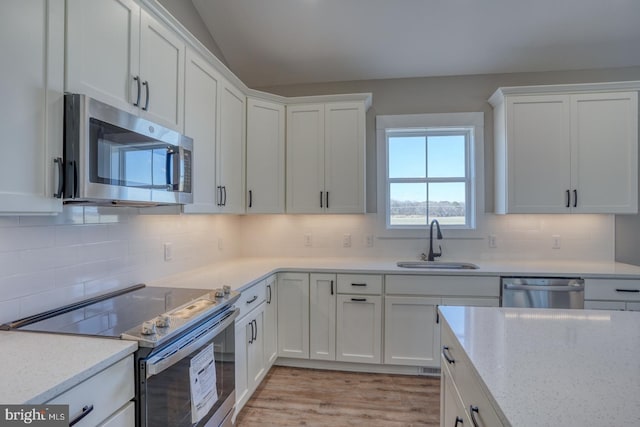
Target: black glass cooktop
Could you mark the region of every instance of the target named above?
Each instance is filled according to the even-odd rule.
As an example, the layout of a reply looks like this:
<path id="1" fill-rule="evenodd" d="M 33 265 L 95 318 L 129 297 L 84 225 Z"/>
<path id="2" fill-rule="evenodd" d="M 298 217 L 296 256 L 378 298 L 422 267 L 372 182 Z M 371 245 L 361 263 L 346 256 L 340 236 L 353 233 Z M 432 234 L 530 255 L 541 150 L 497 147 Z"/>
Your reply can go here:
<path id="1" fill-rule="evenodd" d="M 56 333 L 62 333 L 111 337 L 119 337 L 123 333 L 147 321 L 209 293 L 211 291 L 200 289 L 151 287 L 143 287 L 84 306 L 67 311 L 42 320 L 16 327 L 20 330 Z"/>

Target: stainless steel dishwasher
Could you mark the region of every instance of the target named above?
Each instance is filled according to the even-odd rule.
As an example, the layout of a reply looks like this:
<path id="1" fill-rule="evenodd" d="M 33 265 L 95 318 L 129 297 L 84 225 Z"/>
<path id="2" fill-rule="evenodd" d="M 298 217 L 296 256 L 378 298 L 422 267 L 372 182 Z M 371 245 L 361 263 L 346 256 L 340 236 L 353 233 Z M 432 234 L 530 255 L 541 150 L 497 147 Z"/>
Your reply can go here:
<path id="1" fill-rule="evenodd" d="M 584 280 L 580 278 L 564 278 L 556 277 L 552 278 L 536 277 L 501 277 L 502 303 L 503 307 L 557 308 L 584 309 Z"/>

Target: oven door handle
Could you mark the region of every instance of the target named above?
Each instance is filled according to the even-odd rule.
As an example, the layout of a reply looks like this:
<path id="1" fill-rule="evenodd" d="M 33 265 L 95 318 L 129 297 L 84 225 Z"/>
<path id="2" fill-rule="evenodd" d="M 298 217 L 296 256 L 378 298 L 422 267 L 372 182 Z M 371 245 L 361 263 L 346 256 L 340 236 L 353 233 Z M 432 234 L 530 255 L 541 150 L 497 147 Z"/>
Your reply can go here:
<path id="1" fill-rule="evenodd" d="M 239 314 L 239 310 L 235 307 L 231 312 L 224 320 L 215 327 L 185 346 L 180 349 L 180 342 L 177 342 L 174 349 L 170 347 L 162 353 L 150 358 L 146 362 L 146 377 L 147 379 L 162 372 L 180 361 L 185 357 L 197 350 L 215 337 L 233 323 Z M 164 356 L 169 352 L 170 356 Z"/>

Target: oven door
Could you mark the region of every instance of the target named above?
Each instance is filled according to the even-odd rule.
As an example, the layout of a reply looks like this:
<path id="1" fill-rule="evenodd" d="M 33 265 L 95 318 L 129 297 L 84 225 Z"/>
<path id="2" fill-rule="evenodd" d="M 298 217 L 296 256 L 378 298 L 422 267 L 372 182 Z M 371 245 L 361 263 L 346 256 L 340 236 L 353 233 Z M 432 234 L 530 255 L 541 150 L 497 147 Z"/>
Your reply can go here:
<path id="1" fill-rule="evenodd" d="M 171 426 L 175 427 L 190 426 L 220 426 L 229 419 L 235 404 L 235 346 L 234 321 L 238 314 L 237 309 L 232 309 L 207 321 L 200 326 L 177 338 L 159 351 L 152 353 L 149 357 L 139 360 L 139 402 L 138 417 L 140 426 Z"/>

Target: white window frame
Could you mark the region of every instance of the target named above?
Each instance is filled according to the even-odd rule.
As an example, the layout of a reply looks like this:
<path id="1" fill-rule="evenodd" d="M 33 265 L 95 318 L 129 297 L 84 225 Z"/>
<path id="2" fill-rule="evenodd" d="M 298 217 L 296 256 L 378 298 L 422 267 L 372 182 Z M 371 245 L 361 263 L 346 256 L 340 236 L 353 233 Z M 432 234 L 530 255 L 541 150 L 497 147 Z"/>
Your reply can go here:
<path id="1" fill-rule="evenodd" d="M 484 112 L 471 112 L 469 113 L 444 113 L 400 115 L 385 115 L 376 117 L 377 159 L 377 197 L 378 237 L 383 238 L 424 238 L 423 230 L 429 226 L 389 226 L 389 219 L 390 210 L 388 193 L 389 185 L 387 156 L 388 150 L 388 142 L 387 133 L 396 130 L 408 130 L 413 129 L 422 131 L 426 129 L 440 131 L 468 129 L 470 140 L 467 146 L 467 165 L 466 178 L 471 183 L 467 187 L 467 202 L 465 206 L 468 224 L 464 226 L 442 226 L 448 237 L 457 238 L 479 237 L 477 227 L 479 216 L 484 213 Z"/>

